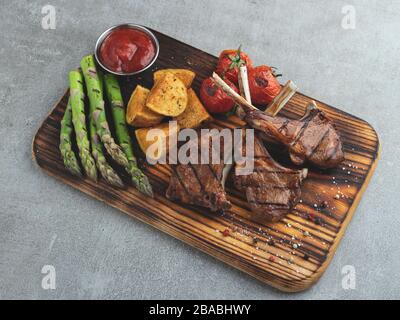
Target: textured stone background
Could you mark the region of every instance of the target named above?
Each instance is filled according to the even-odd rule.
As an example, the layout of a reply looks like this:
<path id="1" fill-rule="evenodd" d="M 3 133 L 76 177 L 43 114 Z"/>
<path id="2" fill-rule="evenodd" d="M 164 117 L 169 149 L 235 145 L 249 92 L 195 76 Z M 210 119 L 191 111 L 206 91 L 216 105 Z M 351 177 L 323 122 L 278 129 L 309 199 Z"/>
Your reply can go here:
<path id="1" fill-rule="evenodd" d="M 195 298 L 265 299 L 354 298 L 400 298 L 398 210 L 400 176 L 397 161 L 400 157 L 398 142 L 400 86 L 398 61 L 399 55 L 400 1 L 321 1 L 317 0 L 263 1 L 76 1 L 0 1 L 2 16 L 0 23 L 0 135 L 0 298 Z M 376 128 L 382 143 L 382 157 L 371 183 L 328 270 L 319 282 L 307 292 L 289 295 L 279 292 L 224 264 L 45 175 L 31 160 L 31 139 L 50 108 L 67 87 L 67 72 L 78 64 L 83 55 L 91 52 L 97 37 L 106 27 L 123 22 L 135 22 L 154 28 L 213 54 L 218 54 L 221 49 L 243 45 L 258 64 L 265 63 L 280 67 L 286 79 L 290 77 L 300 86 L 302 92 L 339 107 L 368 121 Z M 46 264 L 54 265 L 57 272 L 57 290 L 44 291 L 41 287 L 41 267 Z M 43 30 L 41 26 L 41 8 L 48 3 L 54 5 L 57 13 L 55 30 Z M 357 281 L 355 290 L 343 290 L 341 284 L 341 270 L 346 264 L 356 267 Z M 356 30 L 345 30 L 341 27 L 342 7 L 348 4 L 356 6 Z"/>

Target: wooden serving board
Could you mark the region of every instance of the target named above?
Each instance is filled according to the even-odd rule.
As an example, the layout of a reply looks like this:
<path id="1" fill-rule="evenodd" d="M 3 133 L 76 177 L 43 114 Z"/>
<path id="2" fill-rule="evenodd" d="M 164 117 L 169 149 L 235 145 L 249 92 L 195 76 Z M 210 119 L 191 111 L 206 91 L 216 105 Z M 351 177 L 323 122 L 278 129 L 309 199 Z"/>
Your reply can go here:
<path id="1" fill-rule="evenodd" d="M 203 208 L 171 202 L 165 196 L 171 169 L 166 165 L 151 166 L 143 164 L 146 174 L 150 177 L 155 193 L 155 199 L 147 198 L 130 186 L 123 190 L 111 187 L 101 180 L 96 184 L 87 179 L 74 178 L 64 167 L 58 147 L 59 141 L 60 121 L 66 106 L 68 95 L 68 90 L 56 104 L 41 126 L 33 140 L 33 157 L 41 168 L 47 173 L 76 188 L 209 254 L 235 267 L 276 288 L 290 292 L 301 291 L 315 283 L 326 269 L 363 194 L 376 166 L 379 155 L 379 142 L 376 132 L 368 123 L 354 116 L 317 101 L 318 106 L 334 120 L 344 142 L 345 160 L 342 165 L 332 170 L 326 171 L 311 169 L 302 189 L 302 200 L 288 216 L 278 223 L 265 223 L 252 219 L 252 213 L 246 209 L 246 202 L 243 196 L 233 189 L 229 179 L 226 186 L 229 198 L 233 205 L 231 211 L 223 213 L 213 213 Z M 156 31 L 155 33 L 160 43 L 160 55 L 154 66 L 149 70 L 139 76 L 120 79 L 123 95 L 126 102 L 137 83 L 149 88 L 152 84 L 152 71 L 162 68 L 189 68 L 197 73 L 193 88 L 198 92 L 201 81 L 206 77 L 210 76 L 215 67 L 217 58 Z M 297 92 L 280 114 L 292 118 L 301 118 L 311 98 Z M 236 127 L 243 124 L 235 116 L 226 121 L 216 120 L 218 126 Z M 272 148 L 271 153 L 275 158 L 289 164 L 287 155 Z M 119 170 L 125 181 L 130 181 L 123 171 Z M 320 206 L 325 200 L 328 207 Z M 141 154 L 140 150 L 135 146 L 137 154 Z"/>

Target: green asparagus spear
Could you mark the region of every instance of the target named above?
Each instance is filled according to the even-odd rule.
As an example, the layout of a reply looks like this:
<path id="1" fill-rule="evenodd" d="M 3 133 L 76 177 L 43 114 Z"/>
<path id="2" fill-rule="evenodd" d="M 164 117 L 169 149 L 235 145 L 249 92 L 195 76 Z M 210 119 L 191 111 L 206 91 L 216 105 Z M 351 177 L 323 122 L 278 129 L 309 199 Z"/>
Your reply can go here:
<path id="1" fill-rule="evenodd" d="M 127 172 L 131 175 L 132 181 L 138 190 L 146 195 L 153 196 L 152 188 L 148 179 L 138 167 L 137 164 L 130 141 L 128 130 L 125 119 L 125 108 L 123 102 L 120 88 L 117 80 L 115 76 L 111 74 L 105 74 L 104 77 L 105 89 L 107 94 L 108 100 L 111 105 L 112 114 L 114 122 L 117 140 L 128 159 L 128 166 L 125 167 Z"/>
<path id="2" fill-rule="evenodd" d="M 92 154 L 95 160 L 97 168 L 98 168 L 103 178 L 110 184 L 119 187 L 125 187 L 121 179 L 111 166 L 107 162 L 103 152 L 102 144 L 98 136 L 93 118 L 91 116 L 90 121 L 90 135 L 92 146 Z"/>
<path id="3" fill-rule="evenodd" d="M 103 143 L 105 148 L 112 158 L 119 164 L 125 167 L 128 165 L 128 161 L 124 153 L 119 146 L 114 140 L 112 136 L 107 122 L 103 97 L 100 83 L 95 64 L 93 55 L 90 55 L 83 58 L 81 62 L 81 66 L 85 80 L 90 104 L 92 112 L 91 111 L 91 116 L 94 120 L 96 127 L 97 133 Z"/>
<path id="4" fill-rule="evenodd" d="M 82 165 L 88 177 L 93 181 L 97 181 L 97 172 L 95 163 L 90 151 L 90 143 L 87 135 L 86 120 L 84 108 L 84 102 L 83 79 L 82 75 L 80 70 L 74 70 L 69 73 L 70 93 L 70 99 L 72 111 L 72 120 L 75 131 L 77 144 Z"/>
<path id="5" fill-rule="evenodd" d="M 70 100 L 69 98 L 68 100 L 67 106 L 63 117 L 61 121 L 60 139 L 60 143 L 59 147 L 64 163 L 65 167 L 74 175 L 80 177 L 82 176 L 78 161 L 74 152 L 72 149 L 72 144 L 71 142 L 73 129 L 72 126 L 72 110 Z"/>
<path id="6" fill-rule="evenodd" d="M 90 127 L 89 131 L 92 145 L 92 154 L 96 162 L 96 165 L 104 179 L 110 184 L 119 187 L 125 187 L 121 179 L 112 167 L 108 164 L 104 154 L 102 145 L 96 129 L 95 122 L 92 116 L 90 118 Z M 100 88 L 102 92 L 103 92 L 103 80 L 102 73 L 98 70 L 98 74 L 100 82 Z M 89 113 L 92 114 L 93 110 L 91 104 Z M 103 96 L 103 93 L 101 95 Z"/>

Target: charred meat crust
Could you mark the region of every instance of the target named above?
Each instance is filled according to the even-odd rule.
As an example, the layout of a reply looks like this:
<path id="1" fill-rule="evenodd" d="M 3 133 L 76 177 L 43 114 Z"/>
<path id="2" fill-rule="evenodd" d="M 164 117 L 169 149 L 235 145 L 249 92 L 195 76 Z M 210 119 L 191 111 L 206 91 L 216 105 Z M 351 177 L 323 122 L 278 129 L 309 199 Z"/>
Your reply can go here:
<path id="1" fill-rule="evenodd" d="M 233 178 L 235 188 L 240 191 L 245 193 L 250 209 L 259 216 L 264 219 L 273 222 L 278 221 L 289 213 L 298 202 L 300 198 L 302 181 L 307 177 L 307 169 L 297 170 L 293 170 L 282 166 L 273 159 L 263 145 L 260 139 L 256 136 L 254 151 L 254 171 L 248 175 L 237 175 Z"/>
<path id="2" fill-rule="evenodd" d="M 288 214 L 297 203 L 300 197 L 302 182 L 307 175 L 307 169 L 293 170 L 282 166 L 272 158 L 257 135 L 254 140 L 254 169 L 249 175 L 241 175 L 235 174 L 233 178 L 234 187 L 246 196 L 250 210 L 267 221 L 277 221 Z M 177 164 L 172 167 L 173 172 L 166 195 L 169 199 L 208 208 L 212 211 L 224 211 L 231 208 L 231 204 L 228 200 L 224 188 L 224 169 L 227 165 L 223 160 L 223 155 L 221 154 L 221 164 Z M 246 156 L 245 140 L 242 139 L 242 155 Z M 235 164 L 235 171 L 240 168 L 246 164 Z M 199 146 L 205 141 L 194 141 Z"/>
<path id="3" fill-rule="evenodd" d="M 219 164 L 177 164 L 172 167 L 173 173 L 171 177 L 169 186 L 166 193 L 167 198 L 174 200 L 178 200 L 184 203 L 202 206 L 208 208 L 212 211 L 225 211 L 231 208 L 231 204 L 228 200 L 223 185 L 223 172 L 226 165 L 221 157 Z M 204 141 L 194 141 L 198 146 L 199 150 L 202 142 Z M 210 148 L 213 147 L 209 143 Z"/>
<path id="4" fill-rule="evenodd" d="M 333 122 L 320 109 L 316 108 L 314 104 L 310 104 L 307 108 L 306 114 L 299 120 L 292 120 L 282 117 L 271 117 L 258 110 L 249 111 L 245 119 L 249 125 L 280 142 L 288 147 L 291 160 L 295 165 L 301 165 L 307 161 L 321 168 L 331 168 L 336 166 L 344 160 L 344 155 L 342 142 Z"/>

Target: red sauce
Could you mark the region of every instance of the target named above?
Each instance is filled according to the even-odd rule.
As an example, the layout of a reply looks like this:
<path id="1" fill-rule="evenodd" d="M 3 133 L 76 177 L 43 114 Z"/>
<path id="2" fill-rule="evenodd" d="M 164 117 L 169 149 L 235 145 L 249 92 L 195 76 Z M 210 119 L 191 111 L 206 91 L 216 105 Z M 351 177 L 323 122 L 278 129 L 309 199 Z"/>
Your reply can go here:
<path id="1" fill-rule="evenodd" d="M 156 53 L 156 48 L 152 38 L 143 31 L 126 27 L 122 27 L 111 32 L 104 40 L 100 48 L 100 61 L 109 69 L 116 72 L 130 73 L 138 71 L 146 67 L 153 59 Z"/>

